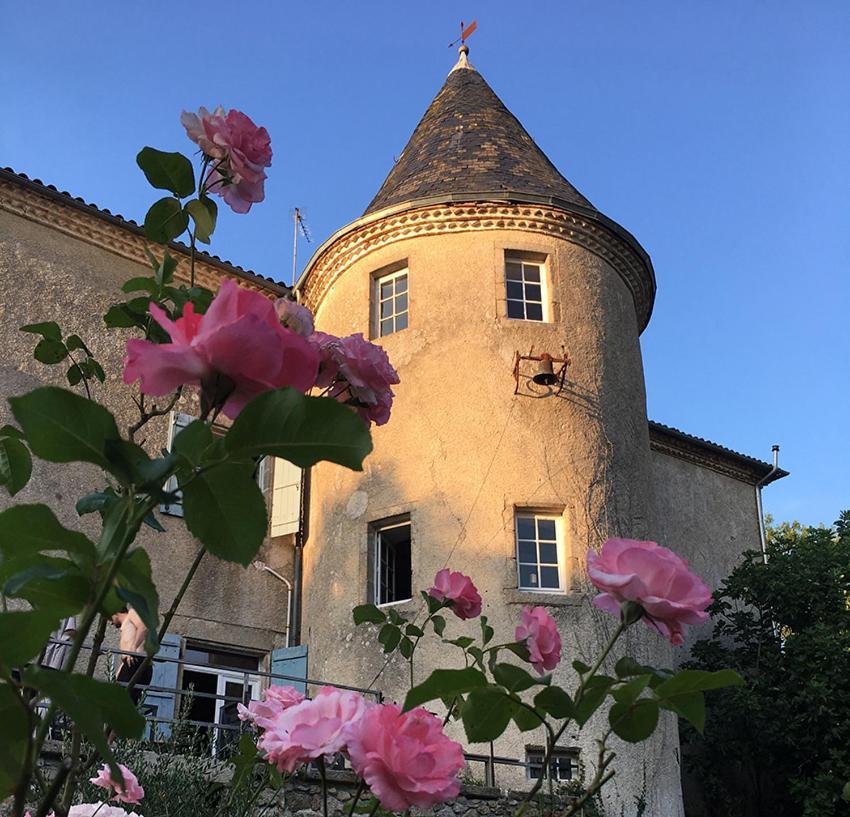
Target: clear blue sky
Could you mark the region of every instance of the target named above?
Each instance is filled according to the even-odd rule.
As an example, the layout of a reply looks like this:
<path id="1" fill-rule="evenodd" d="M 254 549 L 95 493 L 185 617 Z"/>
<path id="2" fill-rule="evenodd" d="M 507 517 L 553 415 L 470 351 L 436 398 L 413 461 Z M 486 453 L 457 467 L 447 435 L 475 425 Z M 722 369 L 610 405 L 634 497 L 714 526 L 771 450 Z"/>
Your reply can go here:
<path id="1" fill-rule="evenodd" d="M 781 462 L 793 475 L 765 490 L 766 509 L 778 518 L 830 523 L 850 502 L 848 466 L 850 187 L 850 8 L 846 1 L 613 2 L 389 2 L 183 3 L 5 2 L 0 74 L 4 105 L 0 125 L 0 162 L 126 216 L 140 219 L 153 198 L 133 160 L 141 145 L 191 151 L 177 119 L 182 108 L 238 106 L 270 130 L 274 152 L 266 199 L 245 218 L 223 213 L 213 252 L 267 275 L 287 277 L 291 263 L 290 212 L 296 204 L 305 210 L 316 244 L 363 212 L 456 58 L 446 45 L 457 36 L 458 19 L 477 19 L 480 29 L 471 37 L 471 60 L 557 166 L 597 207 L 633 232 L 652 256 L 659 286 L 654 315 L 643 339 L 650 418 L 767 459 L 773 442 L 782 443 Z"/>

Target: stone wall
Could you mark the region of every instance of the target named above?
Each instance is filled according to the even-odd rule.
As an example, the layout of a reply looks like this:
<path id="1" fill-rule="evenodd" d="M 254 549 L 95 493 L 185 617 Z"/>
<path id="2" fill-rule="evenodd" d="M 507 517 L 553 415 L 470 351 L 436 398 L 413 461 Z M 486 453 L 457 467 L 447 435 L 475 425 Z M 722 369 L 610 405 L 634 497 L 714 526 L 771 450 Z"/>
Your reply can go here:
<path id="1" fill-rule="evenodd" d="M 115 414 L 120 428 L 126 429 L 133 416 L 132 389 L 121 382 L 124 336 L 104 328 L 102 314 L 109 305 L 124 298 L 119 286 L 132 276 L 150 275 L 150 269 L 118 252 L 6 210 L 2 198 L 8 190 L 0 185 L 0 391 L 0 424 L 12 421 L 6 398 L 49 384 L 68 386 L 63 375 L 68 365 L 46 366 L 31 358 L 36 336 L 19 332 L 20 325 L 55 319 L 67 333 L 76 332 L 89 344 L 107 372 L 106 384 L 96 389 L 96 396 Z M 285 586 L 268 573 L 228 564 L 207 555 L 171 627 L 174 634 L 263 653 L 285 644 L 287 597 Z M 90 491 L 103 489 L 103 477 L 96 468 L 78 464 L 60 467 L 36 460 L 31 483 L 11 501 L 5 491 L 0 494 L 0 510 L 14 503 L 47 503 L 64 525 L 97 536 L 97 516 L 78 517 L 73 507 L 77 498 Z M 160 535 L 144 527 L 137 541 L 150 553 L 162 608 L 167 609 L 199 547 L 179 517 L 159 515 L 166 532 Z M 284 575 L 291 575 L 292 548 L 287 536 L 266 543 L 260 557 Z M 167 445 L 167 418 L 160 418 L 145 426 L 142 443 L 153 453 Z M 141 256 L 142 238 L 125 231 L 121 240 L 136 244 Z M 189 395 L 177 407 L 191 413 L 197 410 Z M 92 233 L 102 226 L 94 217 L 76 216 L 93 221 Z M 214 267 L 206 267 L 204 276 L 221 275 Z M 187 261 L 182 259 L 179 274 L 185 276 Z M 116 644 L 115 633 L 110 631 L 108 644 Z"/>

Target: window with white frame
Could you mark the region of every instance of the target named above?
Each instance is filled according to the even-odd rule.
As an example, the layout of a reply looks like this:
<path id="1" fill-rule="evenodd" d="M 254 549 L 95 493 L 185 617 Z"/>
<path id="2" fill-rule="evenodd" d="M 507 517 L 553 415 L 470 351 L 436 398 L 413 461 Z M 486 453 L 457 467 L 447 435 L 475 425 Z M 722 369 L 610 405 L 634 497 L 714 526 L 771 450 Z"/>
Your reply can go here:
<path id="1" fill-rule="evenodd" d="M 544 321 L 546 313 L 545 292 L 545 270 L 543 261 L 527 260 L 519 257 L 505 256 L 505 281 L 508 318 L 533 321 Z"/>
<path id="2" fill-rule="evenodd" d="M 378 605 L 390 604 L 410 600 L 412 595 L 411 525 L 409 518 L 373 523 L 371 527 L 373 572 L 373 602 Z"/>
<path id="3" fill-rule="evenodd" d="M 574 779 L 578 770 L 578 750 L 566 748 L 555 747 L 552 752 L 549 763 L 549 779 L 563 781 Z M 545 756 L 545 747 L 529 746 L 526 750 L 526 767 L 528 780 L 538 780 L 543 774 L 543 763 Z"/>
<path id="4" fill-rule="evenodd" d="M 188 708 L 187 719 L 209 733 L 211 753 L 216 757 L 238 743 L 240 732 L 237 704 L 259 698 L 260 684 L 257 672 L 259 668 L 259 655 L 239 652 L 227 647 L 189 642 L 184 650 L 181 689 L 187 692 Z"/>
<path id="5" fill-rule="evenodd" d="M 373 303 L 375 312 L 374 318 L 375 336 L 382 337 L 407 328 L 409 311 L 408 271 L 406 267 L 375 278 Z"/>
<path id="6" fill-rule="evenodd" d="M 172 477 L 166 482 L 165 490 L 172 495 L 171 501 L 160 504 L 160 512 L 174 516 L 183 516 L 182 493 L 179 489 L 176 475 Z M 178 412 L 171 412 L 167 448 L 171 452 L 176 436 L 191 423 L 198 418 L 189 414 Z M 255 477 L 260 488 L 266 495 L 266 466 L 267 458 L 263 458 L 257 465 Z M 211 430 L 214 435 L 222 435 L 226 429 L 220 426 L 213 425 Z"/>
<path id="7" fill-rule="evenodd" d="M 302 470 L 288 461 L 274 457 L 270 509 L 270 537 L 279 536 L 298 532 L 300 521 L 302 478 Z"/>
<path id="8" fill-rule="evenodd" d="M 562 526 L 562 518 L 558 516 L 517 510 L 515 520 L 516 554 L 518 577 L 518 588 L 522 590 L 559 592 L 565 589 Z"/>

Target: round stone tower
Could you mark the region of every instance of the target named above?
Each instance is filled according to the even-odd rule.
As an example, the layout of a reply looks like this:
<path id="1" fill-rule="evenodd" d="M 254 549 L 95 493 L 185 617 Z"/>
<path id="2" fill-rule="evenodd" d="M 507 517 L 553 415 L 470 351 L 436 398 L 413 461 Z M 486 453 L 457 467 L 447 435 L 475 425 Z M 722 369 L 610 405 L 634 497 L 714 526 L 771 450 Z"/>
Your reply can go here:
<path id="1" fill-rule="evenodd" d="M 409 684 L 407 665 L 398 654 L 387 664 L 371 630 L 352 626 L 351 607 L 366 602 L 391 604 L 410 619 L 422 610 L 420 594 L 443 566 L 471 575 L 483 597 L 484 610 L 501 641 L 511 640 L 523 606 L 543 604 L 557 620 L 564 644 L 557 680 L 574 685 L 572 661 L 592 659 L 616 622 L 592 608 L 584 573 L 586 553 L 612 535 L 648 539 L 651 497 L 650 450 L 639 337 L 650 316 L 656 287 L 650 258 L 628 232 L 603 215 L 561 175 L 468 61 L 466 47 L 364 216 L 336 233 L 316 251 L 301 280 L 301 293 L 323 330 L 339 335 L 361 332 L 383 346 L 401 375 L 389 424 L 373 429 L 374 450 L 360 474 L 322 463 L 311 474 L 309 533 L 304 552 L 303 641 L 310 646 L 310 677 L 381 689 L 387 698 L 402 701 Z M 618 775 L 605 798 L 618 815 L 622 803 L 631 811 L 645 779 L 652 816 L 681 814 L 676 723 L 670 718 L 649 745 L 618 747 Z M 414 675 L 418 683 L 436 666 L 463 666 L 458 653 L 431 636 L 417 651 Z M 565 735 L 564 750 L 580 750 L 579 763 L 592 776 L 595 738 L 608 724 L 601 714 L 580 735 Z M 527 748 L 544 743 L 542 734 L 511 729 L 494 747 L 495 756 L 525 760 Z M 627 646 L 637 658 L 671 665 L 667 647 L 642 626 Z M 554 362 L 554 383 L 537 383 L 542 353 L 570 361 L 564 371 Z M 459 622 L 450 615 L 446 638 L 478 634 L 478 622 Z M 517 770 L 498 769 L 498 785 L 518 785 Z M 489 754 L 490 746 L 468 746 L 469 751 Z"/>

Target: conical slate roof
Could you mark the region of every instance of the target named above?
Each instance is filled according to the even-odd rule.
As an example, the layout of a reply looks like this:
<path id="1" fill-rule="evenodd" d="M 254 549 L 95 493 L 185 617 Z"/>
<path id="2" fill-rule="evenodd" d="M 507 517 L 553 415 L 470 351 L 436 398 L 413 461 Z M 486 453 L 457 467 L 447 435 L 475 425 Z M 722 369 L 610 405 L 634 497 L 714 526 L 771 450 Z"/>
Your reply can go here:
<path id="1" fill-rule="evenodd" d="M 460 60 L 420 121 L 399 159 L 363 215 L 402 203 L 451 195 L 456 201 L 460 194 L 492 194 L 502 198 L 511 193 L 536 197 L 555 198 L 587 210 L 596 209 L 557 169 L 535 143 L 517 119 L 509 111 L 478 72 L 468 64 L 464 47 Z"/>

